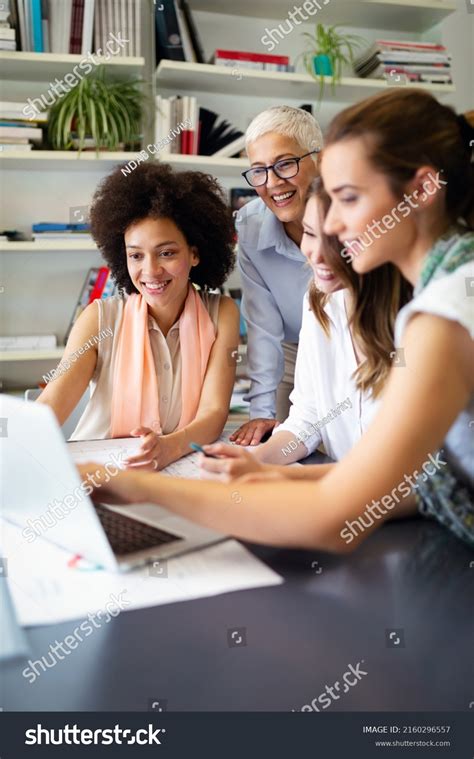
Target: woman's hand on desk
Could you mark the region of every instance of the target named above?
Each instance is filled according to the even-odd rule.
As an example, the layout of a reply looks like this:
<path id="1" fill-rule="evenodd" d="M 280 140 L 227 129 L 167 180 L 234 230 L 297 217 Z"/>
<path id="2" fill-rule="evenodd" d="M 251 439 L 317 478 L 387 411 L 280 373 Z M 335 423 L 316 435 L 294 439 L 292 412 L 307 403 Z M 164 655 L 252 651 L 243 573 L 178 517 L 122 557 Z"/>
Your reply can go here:
<path id="1" fill-rule="evenodd" d="M 200 464 L 200 468 L 208 474 L 214 479 L 227 482 L 244 475 L 262 473 L 266 470 L 266 466 L 258 461 L 254 455 L 243 449 L 234 445 L 219 443 L 203 446 L 204 450 L 209 454 L 219 458 L 212 458 L 201 455 Z"/>
<path id="2" fill-rule="evenodd" d="M 158 434 L 151 429 L 146 427 L 140 427 L 131 431 L 131 437 L 142 437 L 142 443 L 138 453 L 130 457 L 126 461 L 126 469 L 132 469 L 156 471 L 165 467 L 175 458 L 174 453 L 171 449 L 172 445 L 168 437 L 163 435 Z"/>
<path id="3" fill-rule="evenodd" d="M 280 424 L 276 419 L 255 418 L 244 424 L 231 435 L 229 439 L 238 445 L 246 446 L 259 444 L 264 436 Z"/>

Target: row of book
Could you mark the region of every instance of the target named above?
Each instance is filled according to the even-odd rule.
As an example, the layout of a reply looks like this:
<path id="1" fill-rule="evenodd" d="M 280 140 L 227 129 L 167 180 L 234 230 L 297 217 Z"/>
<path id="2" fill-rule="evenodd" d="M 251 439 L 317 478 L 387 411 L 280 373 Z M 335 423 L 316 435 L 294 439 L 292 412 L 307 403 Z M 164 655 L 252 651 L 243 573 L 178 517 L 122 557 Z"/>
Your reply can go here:
<path id="1" fill-rule="evenodd" d="M 103 55 L 107 53 L 107 44 L 111 39 L 112 34 L 120 35 L 120 39 L 127 40 L 124 44 L 113 47 L 113 56 L 141 56 L 141 22 L 142 0 L 5 0 L 0 5 L 6 9 L 0 11 L 0 23 L 8 24 L 8 28 L 0 27 L 0 49 L 37 52 L 66 53 L 87 55 L 91 52 L 101 50 Z"/>
<path id="2" fill-rule="evenodd" d="M 164 138 L 169 138 L 169 144 L 163 144 L 160 150 L 161 156 L 165 157 L 170 154 L 211 155 L 226 157 L 238 155 L 244 146 L 244 134 L 239 130 L 234 128 L 228 121 L 209 109 L 198 107 L 197 98 L 189 96 L 173 96 L 168 99 L 157 95 L 156 107 L 155 144 L 162 145 Z"/>
<path id="3" fill-rule="evenodd" d="M 32 225 L 32 236 L 34 241 L 42 241 L 47 240 L 51 241 L 58 240 L 66 241 L 79 240 L 83 242 L 93 242 L 90 232 L 89 224 L 77 223 L 40 222 Z"/>
<path id="4" fill-rule="evenodd" d="M 220 65 L 232 67 L 236 69 L 245 69 L 287 72 L 292 70 L 288 56 L 279 56 L 275 55 L 229 50 L 217 49 L 212 57 L 211 62 L 216 65 Z"/>
<path id="5" fill-rule="evenodd" d="M 161 0 L 155 3 L 155 18 L 156 60 L 157 64 L 161 59 L 205 63 L 204 52 L 197 28 L 195 23 L 187 0 Z"/>
<path id="6" fill-rule="evenodd" d="M 197 27 L 187 0 L 163 0 L 155 3 L 156 51 L 157 63 L 163 59 L 191 62 L 204 63 L 205 59 L 204 52 Z M 280 71 L 287 71 L 291 70 L 289 57 L 243 51 L 216 49 L 211 59 L 211 63 L 239 68 Z"/>
<path id="7" fill-rule="evenodd" d="M 423 42 L 416 43 L 403 41 L 383 40 L 377 39 L 374 44 L 354 61 L 354 71 L 358 76 L 366 78 L 391 79 L 404 77 L 407 82 L 419 82 L 449 84 L 453 82 L 451 65 L 452 57 L 443 45 Z"/>
<path id="8" fill-rule="evenodd" d="M 16 151 L 27 152 L 31 150 L 35 144 L 36 147 L 43 142 L 43 131 L 42 126 L 46 125 L 47 117 L 46 113 L 38 114 L 34 122 L 27 119 L 24 113 L 25 104 L 20 102 L 4 101 L 0 101 L 0 152 Z"/>

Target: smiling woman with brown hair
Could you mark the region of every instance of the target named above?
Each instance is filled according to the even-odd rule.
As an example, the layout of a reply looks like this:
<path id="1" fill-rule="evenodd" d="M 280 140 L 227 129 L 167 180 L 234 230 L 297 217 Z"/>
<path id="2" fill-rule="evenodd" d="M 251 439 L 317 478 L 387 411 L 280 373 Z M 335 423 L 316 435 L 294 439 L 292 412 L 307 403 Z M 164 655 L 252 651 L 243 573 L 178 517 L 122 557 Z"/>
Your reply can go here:
<path id="1" fill-rule="evenodd" d="M 48 384 L 38 400 L 51 406 L 63 424 L 90 383 L 91 398 L 72 436 L 74 440 L 137 436 L 143 437 L 142 448 L 128 463 L 156 469 L 161 468 L 189 452 L 189 441 L 207 443 L 219 437 L 226 421 L 235 373 L 229 352 L 238 345 L 238 311 L 231 299 L 209 291 L 223 284 L 234 263 L 232 219 L 218 183 L 209 176 L 198 172 L 175 173 L 167 164 L 141 164 L 131 175 L 123 176 L 119 167 L 105 179 L 96 192 L 91 211 L 92 234 L 124 296 L 96 301 L 88 306 L 74 325 L 64 355 L 75 354 L 92 336 L 105 331 L 111 335 L 77 358 L 67 372 Z"/>

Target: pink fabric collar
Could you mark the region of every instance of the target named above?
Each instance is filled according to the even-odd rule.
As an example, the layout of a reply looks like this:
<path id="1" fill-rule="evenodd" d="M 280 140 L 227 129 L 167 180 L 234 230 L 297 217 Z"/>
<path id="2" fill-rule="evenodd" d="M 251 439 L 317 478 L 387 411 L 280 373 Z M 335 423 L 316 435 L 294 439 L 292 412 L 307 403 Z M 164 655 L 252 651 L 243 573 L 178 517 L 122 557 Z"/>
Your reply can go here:
<path id="1" fill-rule="evenodd" d="M 148 306 L 141 294 L 131 294 L 126 301 L 117 347 L 113 378 L 113 388 L 111 404 L 111 438 L 127 437 L 134 428 L 141 426 L 149 427 L 155 431 L 161 430 L 159 410 L 159 384 L 152 352 L 148 327 Z M 182 363 L 182 414 L 177 429 L 183 428 L 195 418 L 198 409 L 202 387 L 212 346 L 216 337 L 216 330 L 196 288 L 190 284 L 183 311 L 179 320 L 179 334 Z"/>

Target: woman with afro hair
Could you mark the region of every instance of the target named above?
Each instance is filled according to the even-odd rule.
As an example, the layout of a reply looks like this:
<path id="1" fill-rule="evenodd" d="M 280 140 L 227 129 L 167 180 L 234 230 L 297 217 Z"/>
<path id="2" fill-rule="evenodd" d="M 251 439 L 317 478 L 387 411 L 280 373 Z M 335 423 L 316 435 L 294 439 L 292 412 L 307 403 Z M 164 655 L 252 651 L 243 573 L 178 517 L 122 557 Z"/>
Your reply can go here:
<path id="1" fill-rule="evenodd" d="M 91 207 L 91 229 L 95 240 L 120 290 L 121 296 L 92 302 L 76 320 L 63 355 L 71 367 L 47 385 L 38 400 L 52 407 L 61 425 L 66 421 L 90 383 L 91 398 L 71 438 L 77 440 L 141 436 L 142 443 L 137 455 L 129 458 L 127 465 L 158 470 L 188 453 L 191 439 L 205 445 L 219 437 L 226 421 L 235 375 L 235 361 L 228 360 L 239 343 L 239 311 L 231 299 L 209 291 L 221 287 L 234 266 L 234 226 L 220 187 L 211 176 L 198 172 L 175 173 L 167 164 L 141 164 L 127 176 L 117 167 L 98 187 Z M 98 341 L 91 338 L 98 335 L 111 335 Z"/>

